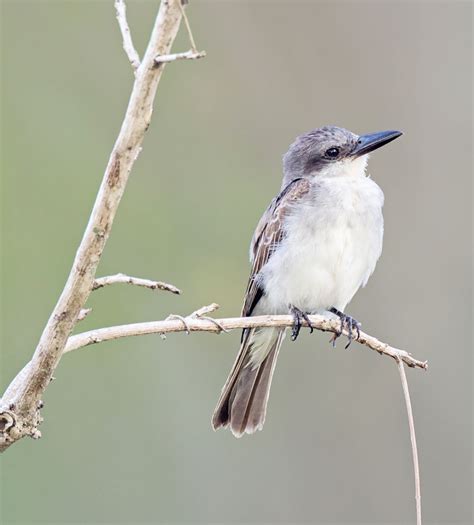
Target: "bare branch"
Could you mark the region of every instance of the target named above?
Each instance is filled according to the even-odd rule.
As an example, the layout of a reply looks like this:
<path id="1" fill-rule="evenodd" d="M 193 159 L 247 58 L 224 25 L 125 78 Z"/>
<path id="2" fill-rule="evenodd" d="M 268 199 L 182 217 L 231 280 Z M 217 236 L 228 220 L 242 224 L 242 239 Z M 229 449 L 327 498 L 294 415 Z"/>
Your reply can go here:
<path id="1" fill-rule="evenodd" d="M 215 304 L 206 307 L 204 307 L 187 317 L 173 316 L 165 320 L 121 325 L 98 329 L 74 335 L 68 341 L 65 352 L 75 350 L 89 345 L 126 337 L 153 334 L 162 334 L 187 331 L 191 332 L 199 331 L 219 333 L 223 330 L 262 327 L 291 327 L 294 321 L 291 315 L 268 315 L 239 318 L 207 319 L 195 314 L 203 312 L 207 313 L 215 309 Z M 409 366 L 423 369 L 427 369 L 427 362 L 420 361 L 411 356 L 408 352 L 392 347 L 361 331 L 358 342 L 379 353 L 391 357 L 397 361 L 401 360 Z M 314 328 L 325 332 L 340 333 L 340 320 L 318 315 L 313 315 L 309 317 Z M 352 336 L 356 339 L 357 335 L 355 329 Z M 345 328 L 342 333 L 347 336 L 348 332 Z M 216 323 L 222 326 L 221 330 Z"/>
<path id="2" fill-rule="evenodd" d="M 128 284 L 136 286 L 143 287 L 153 290 L 161 290 L 170 292 L 177 295 L 181 294 L 181 290 L 173 285 L 164 282 L 145 279 L 130 276 L 120 273 L 117 274 L 98 278 L 94 280 L 92 288 L 93 291 L 113 284 Z"/>
<path id="3" fill-rule="evenodd" d="M 140 59 L 138 54 L 133 44 L 131 35 L 126 16 L 126 5 L 124 0 L 115 0 L 116 15 L 122 36 L 123 42 L 123 47 L 126 54 L 131 64 L 133 69 L 136 71 L 140 65 Z"/>
<path id="4" fill-rule="evenodd" d="M 165 55 L 160 55 L 155 58 L 155 62 L 159 64 L 163 63 L 172 62 L 178 60 L 193 60 L 202 58 L 206 56 L 206 52 L 204 51 L 199 52 L 191 50 L 189 51 L 180 53 Z"/>
<path id="5" fill-rule="evenodd" d="M 79 315 L 92 289 L 97 267 L 109 236 L 118 207 L 126 187 L 130 172 L 141 148 L 145 133 L 150 124 L 157 87 L 165 67 L 157 67 L 154 57 L 169 54 L 183 15 L 177 3 L 163 0 L 160 5 L 146 52 L 138 69 L 126 113 L 118 136 L 110 156 L 95 203 L 64 289 L 45 327 L 31 361 L 19 373 L 10 384 L 0 401 L 0 450 L 4 450 L 14 442 L 27 435 L 38 436 L 37 427 L 41 420 L 39 412 L 40 400 L 50 381 Z M 14 423 L 3 430 L 1 422 L 5 419 L 6 410 Z"/>
<path id="6" fill-rule="evenodd" d="M 83 320 L 91 313 L 92 309 L 93 308 L 85 308 L 81 309 L 77 319 L 78 322 Z"/>
<path id="7" fill-rule="evenodd" d="M 417 446 L 414 422 L 413 414 L 408 385 L 404 365 L 400 357 L 397 361 L 406 407 L 409 425 L 411 443 L 414 469 L 415 487 L 416 517 L 416 521 L 417 525 L 422 525 L 421 506 L 421 490 L 419 464 Z"/>

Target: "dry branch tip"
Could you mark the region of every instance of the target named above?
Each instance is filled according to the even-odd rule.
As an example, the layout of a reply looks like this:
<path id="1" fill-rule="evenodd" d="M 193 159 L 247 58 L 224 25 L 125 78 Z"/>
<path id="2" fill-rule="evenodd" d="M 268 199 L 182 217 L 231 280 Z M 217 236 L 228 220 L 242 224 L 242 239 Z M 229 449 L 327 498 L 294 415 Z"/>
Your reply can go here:
<path id="1" fill-rule="evenodd" d="M 135 72 L 139 68 L 140 64 L 140 58 L 133 44 L 130 29 L 127 21 L 126 14 L 126 5 L 124 0 L 115 0 L 116 17 L 118 22 L 122 37 L 124 50 Z"/>
<path id="2" fill-rule="evenodd" d="M 93 283 L 92 287 L 92 291 L 94 291 L 109 285 L 118 284 L 127 284 L 135 286 L 144 287 L 153 290 L 158 290 L 167 291 L 177 295 L 182 293 L 180 289 L 173 285 L 165 282 L 133 277 L 119 272 L 118 274 L 96 278 Z"/>
<path id="3" fill-rule="evenodd" d="M 185 52 L 165 55 L 159 55 L 155 57 L 155 62 L 158 64 L 172 62 L 178 60 L 195 60 L 203 58 L 206 56 L 206 51 L 196 51 L 190 50 Z"/>

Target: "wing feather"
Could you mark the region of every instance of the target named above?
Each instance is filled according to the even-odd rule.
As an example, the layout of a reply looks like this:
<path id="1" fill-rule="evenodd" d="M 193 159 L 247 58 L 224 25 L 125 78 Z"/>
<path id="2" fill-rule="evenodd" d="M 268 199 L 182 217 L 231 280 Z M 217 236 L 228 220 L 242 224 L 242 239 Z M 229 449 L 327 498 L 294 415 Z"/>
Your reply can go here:
<path id="1" fill-rule="evenodd" d="M 306 195 L 310 188 L 310 184 L 307 179 L 299 178 L 292 181 L 282 190 L 278 196 L 274 198 L 258 223 L 255 233 L 252 240 L 250 252 L 252 266 L 244 301 L 242 312 L 242 316 L 249 316 L 264 293 L 259 282 L 259 273 L 268 261 L 280 244 L 284 237 L 284 220 L 291 208 L 292 204 L 298 201 Z"/>

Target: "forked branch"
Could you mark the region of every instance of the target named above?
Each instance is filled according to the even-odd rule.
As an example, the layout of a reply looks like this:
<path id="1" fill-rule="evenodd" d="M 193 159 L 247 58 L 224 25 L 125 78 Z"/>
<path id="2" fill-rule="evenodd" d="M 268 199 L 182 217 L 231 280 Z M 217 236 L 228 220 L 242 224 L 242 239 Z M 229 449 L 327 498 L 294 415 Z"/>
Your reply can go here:
<path id="1" fill-rule="evenodd" d="M 95 274 L 108 238 L 133 165 L 141 150 L 143 139 L 151 121 L 154 99 L 165 64 L 157 65 L 155 57 L 170 54 L 173 42 L 177 34 L 184 11 L 180 0 L 163 0 L 160 5 L 148 45 L 141 63 L 133 46 L 125 14 L 124 0 L 117 0 L 115 4 L 125 50 L 136 71 L 135 80 L 129 102 L 121 128 L 110 156 L 96 200 L 82 239 L 73 262 L 68 279 L 57 303 L 44 329 L 32 359 L 13 380 L 0 400 L 0 452 L 26 435 L 39 437 L 38 425 L 41 421 L 39 410 L 41 398 L 51 380 L 54 371 L 60 360 L 69 337 L 79 318 L 84 317 L 81 313 L 94 285 Z"/>

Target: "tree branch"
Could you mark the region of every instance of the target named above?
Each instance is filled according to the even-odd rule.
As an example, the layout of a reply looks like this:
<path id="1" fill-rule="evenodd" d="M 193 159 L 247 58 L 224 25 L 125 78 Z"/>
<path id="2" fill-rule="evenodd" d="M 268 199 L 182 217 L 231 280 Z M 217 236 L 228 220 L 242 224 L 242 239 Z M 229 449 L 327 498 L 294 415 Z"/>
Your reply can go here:
<path id="1" fill-rule="evenodd" d="M 123 42 L 123 47 L 126 54 L 131 64 L 135 72 L 140 65 L 140 59 L 138 54 L 133 44 L 131 35 L 126 16 L 126 5 L 124 0 L 115 0 L 116 15 L 122 36 Z"/>
<path id="2" fill-rule="evenodd" d="M 187 331 L 191 332 L 198 331 L 219 333 L 224 330 L 261 327 L 291 327 L 294 321 L 291 315 L 267 315 L 239 318 L 230 318 L 218 319 L 204 318 L 203 315 L 216 309 L 217 305 L 214 304 L 203 308 L 186 317 L 171 316 L 165 320 L 114 326 L 94 330 L 78 334 L 71 337 L 66 345 L 65 352 L 75 350 L 89 345 L 126 337 L 154 334 L 163 334 Z M 357 342 L 379 353 L 390 357 L 399 362 L 400 360 L 410 367 L 424 369 L 428 368 L 427 362 L 416 359 L 407 352 L 388 345 L 380 341 L 374 337 L 361 331 Z M 309 317 L 314 328 L 325 332 L 340 333 L 340 320 L 318 315 L 313 315 Z M 355 340 L 357 336 L 355 329 L 352 334 Z M 347 336 L 348 332 L 345 328 L 342 333 Z M 306 321 L 303 326 L 307 326 Z"/>
<path id="3" fill-rule="evenodd" d="M 150 124 L 156 91 L 165 65 L 156 66 L 155 57 L 169 54 L 178 30 L 182 16 L 181 8 L 176 1 L 162 0 L 146 51 L 138 69 L 123 123 L 113 149 L 90 217 L 64 289 L 45 327 L 31 361 L 15 378 L 9 386 L 0 401 L 0 451 L 27 435 L 38 437 L 37 427 L 41 421 L 39 410 L 41 398 L 50 381 L 79 315 L 92 289 L 96 270 L 109 235 L 133 165 L 140 152 L 145 133 Z"/>
<path id="4" fill-rule="evenodd" d="M 185 52 L 167 55 L 162 55 L 155 57 L 155 61 L 157 64 L 171 62 L 178 60 L 193 60 L 202 58 L 206 56 L 206 52 L 204 51 L 199 52 L 191 50 Z"/>
<path id="5" fill-rule="evenodd" d="M 152 290 L 161 290 L 170 292 L 177 295 L 181 294 L 181 290 L 173 285 L 164 282 L 145 279 L 130 276 L 120 273 L 116 274 L 95 279 L 93 283 L 92 290 L 94 291 L 103 287 L 115 284 L 128 284 L 136 286 L 148 288 Z"/>

